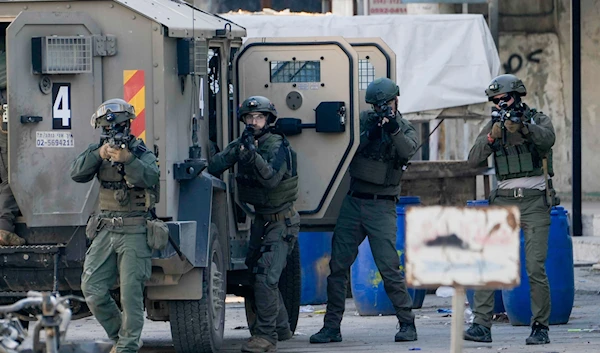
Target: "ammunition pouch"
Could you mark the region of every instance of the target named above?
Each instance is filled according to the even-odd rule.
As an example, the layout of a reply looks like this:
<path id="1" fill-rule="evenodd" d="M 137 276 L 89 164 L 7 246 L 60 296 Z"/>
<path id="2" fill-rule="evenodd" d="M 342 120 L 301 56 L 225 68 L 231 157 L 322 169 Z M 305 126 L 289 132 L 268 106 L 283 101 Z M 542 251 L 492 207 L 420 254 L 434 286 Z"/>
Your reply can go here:
<path id="1" fill-rule="evenodd" d="M 147 211 L 153 207 L 151 194 L 150 196 L 146 189 L 134 188 L 109 189 L 101 186 L 100 191 L 100 209 L 103 211 L 116 211 L 120 212 Z"/>
<path id="2" fill-rule="evenodd" d="M 296 201 L 298 197 L 298 176 L 294 176 L 281 181 L 278 186 L 272 189 L 265 189 L 255 178 L 245 175 L 238 175 L 236 179 L 238 186 L 237 190 L 240 201 L 246 203 L 263 208 L 276 208 L 288 203 Z"/>
<path id="3" fill-rule="evenodd" d="M 377 185 L 388 186 L 392 185 L 395 186 L 399 185 L 403 172 L 402 166 L 390 161 L 377 160 L 358 154 L 353 159 L 350 165 L 350 176 L 357 179 Z"/>
<path id="4" fill-rule="evenodd" d="M 497 178 L 501 181 L 504 180 L 523 177 L 540 176 L 544 174 L 542 167 L 542 159 L 539 153 L 531 143 L 526 143 L 514 146 L 510 146 L 506 145 L 499 148 L 494 152 L 494 159 Z M 549 175 L 553 176 L 551 161 L 552 151 L 549 151 Z"/>
<path id="5" fill-rule="evenodd" d="M 102 223 L 101 225 L 101 218 L 97 215 L 92 214 L 88 220 L 85 233 L 88 240 L 92 241 L 97 236 L 98 232 L 102 229 L 103 225 Z"/>
<path id="6" fill-rule="evenodd" d="M 156 250 L 163 250 L 167 246 L 169 238 L 169 232 L 168 227 L 166 223 L 159 219 L 146 220 L 147 232 L 147 243 L 150 248 Z"/>

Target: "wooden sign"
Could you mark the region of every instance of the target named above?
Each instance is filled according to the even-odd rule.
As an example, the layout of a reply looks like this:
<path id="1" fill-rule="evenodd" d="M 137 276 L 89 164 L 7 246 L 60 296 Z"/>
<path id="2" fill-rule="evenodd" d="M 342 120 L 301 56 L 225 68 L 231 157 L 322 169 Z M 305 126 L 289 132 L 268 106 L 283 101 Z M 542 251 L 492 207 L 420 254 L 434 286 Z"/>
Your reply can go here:
<path id="1" fill-rule="evenodd" d="M 519 252 L 520 215 L 518 207 L 450 207 L 433 206 L 407 208 L 405 236 L 405 269 L 407 285 L 413 287 L 428 287 L 447 286 L 473 288 L 511 288 L 520 285 L 520 261 Z"/>

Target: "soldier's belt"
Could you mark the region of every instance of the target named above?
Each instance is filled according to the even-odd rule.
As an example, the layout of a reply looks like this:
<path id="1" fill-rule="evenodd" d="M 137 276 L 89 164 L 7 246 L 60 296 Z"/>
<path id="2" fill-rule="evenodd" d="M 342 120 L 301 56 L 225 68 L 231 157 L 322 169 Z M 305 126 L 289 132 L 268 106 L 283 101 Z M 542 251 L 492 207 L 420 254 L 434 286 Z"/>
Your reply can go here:
<path id="1" fill-rule="evenodd" d="M 520 198 L 537 196 L 541 196 L 545 195 L 545 190 L 532 189 L 520 188 L 513 189 L 497 189 L 496 193 L 498 196 L 516 198 Z"/>
<path id="2" fill-rule="evenodd" d="M 394 195 L 379 195 L 367 193 L 362 193 L 353 191 L 349 191 L 348 194 L 349 196 L 361 199 L 376 200 L 387 200 L 396 201 L 396 196 Z"/>
<path id="3" fill-rule="evenodd" d="M 291 207 L 287 209 L 278 213 L 272 214 L 261 214 L 260 216 L 265 220 L 269 222 L 275 222 L 284 220 L 290 218 L 296 214 L 296 211 L 294 207 Z"/>
<path id="4" fill-rule="evenodd" d="M 100 218 L 100 224 L 104 226 L 119 227 L 127 226 L 142 225 L 146 225 L 147 218 L 143 217 L 114 217 L 110 218 Z"/>

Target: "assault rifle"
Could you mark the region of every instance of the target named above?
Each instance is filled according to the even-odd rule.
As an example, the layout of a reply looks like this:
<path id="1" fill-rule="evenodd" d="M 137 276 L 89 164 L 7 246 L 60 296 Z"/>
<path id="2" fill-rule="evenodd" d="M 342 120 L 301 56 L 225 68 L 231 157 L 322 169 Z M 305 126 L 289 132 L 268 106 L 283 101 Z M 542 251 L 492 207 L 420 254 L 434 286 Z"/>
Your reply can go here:
<path id="1" fill-rule="evenodd" d="M 245 129 L 243 133 L 242 132 L 241 141 L 242 145 L 248 150 L 252 152 L 256 150 L 256 147 L 254 143 L 255 139 L 254 138 L 254 125 L 252 124 L 248 124 Z"/>
<path id="2" fill-rule="evenodd" d="M 130 132 L 130 128 L 126 125 L 123 129 L 119 129 L 115 127 L 111 127 L 111 129 L 102 132 L 100 138 L 100 147 L 107 142 L 111 148 L 118 148 L 123 149 L 127 147 L 133 138 Z M 121 173 L 123 169 L 123 164 L 116 162 L 111 162 L 112 167 L 117 166 Z"/>
<path id="3" fill-rule="evenodd" d="M 378 123 L 382 123 L 380 122 L 385 118 L 391 119 L 392 116 L 393 118 L 393 114 L 391 108 L 387 103 L 386 101 L 381 101 L 383 102 L 379 102 L 375 105 L 379 108 L 379 111 L 376 110 L 376 114 L 378 118 Z"/>
<path id="4" fill-rule="evenodd" d="M 507 130 L 504 123 L 508 120 L 516 124 L 521 124 L 521 117 L 522 113 L 514 110 L 509 110 L 507 102 L 500 102 L 500 110 L 494 110 L 492 113 L 492 120 L 494 123 L 499 122 L 501 126 L 502 134 L 502 144 L 505 144 L 507 140 Z"/>

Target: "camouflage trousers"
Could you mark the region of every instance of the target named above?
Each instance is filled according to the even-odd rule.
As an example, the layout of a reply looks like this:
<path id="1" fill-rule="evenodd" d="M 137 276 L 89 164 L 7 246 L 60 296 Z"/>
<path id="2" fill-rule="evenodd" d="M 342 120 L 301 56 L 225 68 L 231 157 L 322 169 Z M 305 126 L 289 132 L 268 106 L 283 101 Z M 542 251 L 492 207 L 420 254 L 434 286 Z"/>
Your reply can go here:
<path id="1" fill-rule="evenodd" d="M 117 227 L 108 226 L 101 229 L 97 234 L 86 254 L 82 277 L 82 290 L 89 308 L 106 332 L 109 338 L 116 343 L 117 353 L 138 353 L 140 338 L 144 322 L 144 289 L 145 281 L 149 279 L 151 274 L 151 249 L 147 246 L 146 229 L 146 224 Z M 108 292 L 117 282 L 119 277 L 121 312 Z"/>
<path id="2" fill-rule="evenodd" d="M 412 300 L 408 293 L 404 277 L 399 268 L 400 262 L 396 248 L 397 216 L 395 202 L 391 200 L 367 200 L 346 196 L 342 204 L 332 240 L 332 250 L 331 259 L 329 264 L 331 272 L 327 280 L 327 309 L 324 321 L 324 327 L 339 329 L 345 309 L 345 302 L 349 270 L 358 255 L 358 247 L 368 235 L 374 260 L 383 280 L 385 290 L 395 309 L 398 320 L 403 323 L 413 323 Z"/>
<path id="3" fill-rule="evenodd" d="M 545 268 L 545 263 L 547 255 L 550 220 L 549 208 L 544 200 L 545 195 L 531 196 L 520 198 L 496 196 L 494 191 L 490 197 L 490 204 L 500 206 L 518 206 L 521 214 L 521 226 L 523 230 L 525 239 L 526 269 L 531 290 L 530 295 L 532 315 L 532 324 L 536 321 L 548 327 L 551 308 L 549 284 Z M 491 328 L 494 303 L 494 291 L 488 290 L 479 290 L 474 292 L 474 323 Z"/>
<path id="4" fill-rule="evenodd" d="M 299 217 L 297 213 L 287 225 L 285 219 L 269 222 L 258 214 L 252 226 L 252 234 L 250 242 L 250 248 L 247 263 L 253 274 L 253 284 L 254 298 L 250 297 L 251 303 L 256 312 L 256 322 L 249 327 L 252 335 L 264 338 L 274 344 L 277 344 L 278 333 L 289 331 L 289 318 L 278 285 L 281 274 L 287 263 L 287 258 L 296 244 L 299 231 Z"/>

